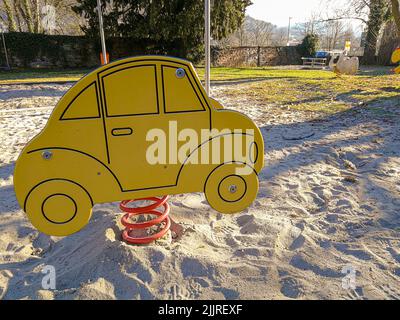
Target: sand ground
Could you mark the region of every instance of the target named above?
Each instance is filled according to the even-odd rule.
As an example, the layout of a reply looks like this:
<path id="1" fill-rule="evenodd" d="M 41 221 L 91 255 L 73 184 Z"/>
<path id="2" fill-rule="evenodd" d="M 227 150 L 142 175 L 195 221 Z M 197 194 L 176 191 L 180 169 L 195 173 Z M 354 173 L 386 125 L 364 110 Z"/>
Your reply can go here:
<path id="1" fill-rule="evenodd" d="M 0 298 L 5 299 L 283 299 L 400 299 L 400 100 L 379 101 L 367 106 L 354 107 L 352 111 L 326 116 L 273 107 L 245 97 L 228 98 L 223 94 L 231 89 L 232 84 L 213 86 L 213 95 L 227 107 L 242 111 L 254 119 L 261 128 L 265 142 L 265 167 L 260 176 L 260 191 L 257 199 L 249 209 L 238 215 L 222 215 L 209 208 L 202 194 L 174 195 L 171 200 L 172 216 L 184 229 L 184 235 L 176 242 L 169 237 L 158 243 L 146 246 L 132 246 L 120 241 L 121 226 L 119 222 L 121 215 L 117 204 L 96 205 L 89 225 L 77 234 L 64 238 L 49 237 L 36 231 L 17 204 L 13 189 L 13 171 L 15 161 L 21 149 L 45 124 L 51 110 L 70 85 L 0 85 Z M 56 290 L 42 290 L 43 267 L 53 265 L 56 272 Z M 345 286 L 348 272 L 354 272 L 350 288 Z M 245 92 L 247 84 L 240 84 Z"/>

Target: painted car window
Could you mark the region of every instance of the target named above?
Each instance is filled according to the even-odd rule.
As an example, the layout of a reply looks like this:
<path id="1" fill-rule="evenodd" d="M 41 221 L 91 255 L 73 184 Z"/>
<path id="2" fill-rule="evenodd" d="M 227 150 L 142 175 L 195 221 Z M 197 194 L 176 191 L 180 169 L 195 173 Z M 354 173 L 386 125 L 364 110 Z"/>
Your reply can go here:
<path id="1" fill-rule="evenodd" d="M 195 85 L 186 73 L 187 72 L 180 73 L 185 69 L 167 66 L 162 67 L 164 99 L 164 109 L 166 113 L 183 112 L 203 111 L 205 110 L 195 90 L 194 85 Z"/>
<path id="2" fill-rule="evenodd" d="M 154 114 L 158 113 L 157 85 L 156 80 L 156 69 L 155 65 L 146 65 L 144 66 L 133 66 L 118 70 L 107 75 L 102 78 L 104 91 L 104 96 L 106 105 L 107 115 L 111 117 L 116 116 L 126 116 L 135 115 Z"/>
<path id="3" fill-rule="evenodd" d="M 97 84 L 94 82 L 84 89 L 72 100 L 63 113 L 60 120 L 70 120 L 100 118 L 99 112 L 96 85 Z"/>

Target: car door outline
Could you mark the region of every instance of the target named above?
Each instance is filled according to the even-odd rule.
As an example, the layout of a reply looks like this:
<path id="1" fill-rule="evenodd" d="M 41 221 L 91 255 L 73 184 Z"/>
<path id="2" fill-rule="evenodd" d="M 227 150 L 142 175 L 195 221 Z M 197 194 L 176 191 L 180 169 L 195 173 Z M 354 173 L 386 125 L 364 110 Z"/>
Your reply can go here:
<path id="1" fill-rule="evenodd" d="M 103 116 L 105 134 L 106 136 L 106 145 L 108 160 L 108 165 L 113 172 L 119 183 L 123 192 L 128 192 L 151 189 L 176 187 L 184 164 L 181 164 L 176 168 L 174 178 L 168 183 L 137 188 L 125 187 L 120 175 L 113 167 L 113 159 L 110 149 L 110 140 L 116 137 L 115 132 L 116 128 L 110 126 L 108 119 L 117 118 L 134 118 L 140 116 L 169 116 L 201 112 L 207 113 L 206 117 L 208 123 L 207 128 L 211 128 L 211 117 L 212 111 L 198 83 L 198 79 L 193 74 L 190 67 L 184 64 L 174 62 L 166 65 L 164 60 L 139 60 L 126 64 L 126 63 L 107 68 L 98 74 L 98 78 L 101 95 L 100 99 Z M 141 67 L 154 67 L 155 71 L 156 94 L 157 104 L 157 112 L 150 112 L 137 114 L 135 113 L 120 115 L 111 113 L 107 105 L 106 94 L 107 89 L 103 80 L 109 75 L 129 69 L 134 68 L 139 68 Z M 165 108 L 165 88 L 163 83 L 164 79 L 162 69 L 163 67 L 174 68 L 183 68 L 187 74 L 187 78 L 191 86 L 203 109 L 201 110 L 190 110 L 175 112 L 168 112 Z M 131 131 L 128 125 L 117 129 Z M 135 130 L 133 129 L 133 135 Z"/>

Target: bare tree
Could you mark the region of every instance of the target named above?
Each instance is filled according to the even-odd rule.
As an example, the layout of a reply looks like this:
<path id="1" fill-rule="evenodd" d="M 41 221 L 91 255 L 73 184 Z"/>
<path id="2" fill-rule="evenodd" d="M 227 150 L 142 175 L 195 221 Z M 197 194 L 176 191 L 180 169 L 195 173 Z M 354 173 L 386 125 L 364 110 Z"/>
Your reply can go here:
<path id="1" fill-rule="evenodd" d="M 272 24 L 264 21 L 258 20 L 253 19 L 252 23 L 248 26 L 248 28 L 247 32 L 249 33 L 252 43 L 252 45 L 259 46 L 266 46 L 270 45 L 272 38 L 273 32 L 275 28 Z"/>
<path id="2" fill-rule="evenodd" d="M 319 38 L 325 38 L 326 49 L 331 50 L 336 49 L 338 44 L 339 40 L 342 40 L 343 37 L 345 32 L 345 26 L 342 20 L 336 20 L 334 21 L 328 21 L 324 23 L 326 27 L 325 28 L 325 33 Z"/>
<path id="3" fill-rule="evenodd" d="M 274 32 L 273 33 L 272 40 L 272 44 L 275 46 L 286 46 L 287 44 L 287 28 L 285 27 L 279 27 L 281 28 L 276 28 Z"/>
<path id="4" fill-rule="evenodd" d="M 368 23 L 368 17 L 370 6 L 371 0 L 350 0 L 345 4 L 341 6 L 336 6 L 327 16 L 325 20 L 347 20 L 351 19 L 354 20 L 358 20 L 366 24 Z M 337 0 L 327 0 L 328 3 L 334 4 Z"/>
<path id="5" fill-rule="evenodd" d="M 276 27 L 270 23 L 265 21 L 257 20 L 249 16 L 246 16 L 245 20 L 241 27 L 233 34 L 223 41 L 219 41 L 218 44 L 223 46 L 226 45 L 253 46 L 267 46 L 271 45 Z"/>
<path id="6" fill-rule="evenodd" d="M 397 27 L 393 19 L 385 26 L 379 48 L 377 60 L 378 64 L 388 65 L 391 64 L 391 59 L 392 53 L 400 44 L 400 42 L 396 31 Z"/>
<path id="7" fill-rule="evenodd" d="M 391 0 L 392 8 L 392 12 L 395 23 L 396 24 L 397 32 L 399 40 L 400 42 L 400 1 L 398 0 Z"/>
<path id="8" fill-rule="evenodd" d="M 236 35 L 239 41 L 239 46 L 244 46 L 247 42 L 247 33 L 245 28 L 245 24 L 242 24 L 242 25 L 238 30 L 236 33 Z"/>
<path id="9" fill-rule="evenodd" d="M 294 28 L 301 37 L 302 38 L 309 34 L 320 34 L 322 31 L 323 26 L 321 24 L 322 20 L 322 15 L 321 13 L 316 11 L 317 12 L 312 12 L 307 20 L 301 23 L 297 23 Z"/>
<path id="10" fill-rule="evenodd" d="M 9 0 L 3 0 L 1 4 L 1 8 L 3 9 L 5 14 L 0 16 L 1 21 L 6 25 L 7 25 L 9 31 L 16 31 L 17 29 L 16 21 L 14 15 L 14 11 Z"/>
<path id="11" fill-rule="evenodd" d="M 54 21 L 54 29 L 56 33 L 71 33 L 75 34 L 80 32 L 79 23 L 82 19 L 74 13 L 71 8 L 76 2 L 76 0 L 0 0 L 0 10 L 5 12 L 4 16 L 0 16 L 1 21 L 8 26 L 8 30 L 11 32 L 19 31 L 20 32 L 43 33 L 47 32 L 44 27 L 42 22 L 48 13 L 44 8 L 51 5 L 54 9 L 57 17 Z"/>

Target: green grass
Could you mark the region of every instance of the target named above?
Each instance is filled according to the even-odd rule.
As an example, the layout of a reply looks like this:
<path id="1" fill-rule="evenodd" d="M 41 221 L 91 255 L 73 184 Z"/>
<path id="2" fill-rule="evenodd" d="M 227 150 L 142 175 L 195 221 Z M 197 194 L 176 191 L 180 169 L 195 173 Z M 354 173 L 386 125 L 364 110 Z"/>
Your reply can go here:
<path id="1" fill-rule="evenodd" d="M 338 77 L 333 72 L 314 70 L 292 70 L 281 68 L 268 67 L 262 68 L 221 68 L 212 68 L 211 79 L 214 83 L 224 83 L 230 86 L 223 93 L 233 98 L 237 96 L 245 96 L 250 103 L 254 102 L 260 105 L 269 105 L 297 110 L 327 113 L 333 113 L 348 110 L 358 105 L 366 105 L 376 102 L 383 102 L 389 100 L 400 106 L 400 76 L 393 74 L 388 68 L 368 69 L 362 70 L 358 75 Z M 56 82 L 77 81 L 91 70 L 28 70 L 22 71 L 0 72 L 0 84 L 50 82 Z M 196 68 L 200 78 L 204 79 L 204 68 Z"/>
<path id="2" fill-rule="evenodd" d="M 212 68 L 211 75 L 211 80 L 219 82 L 254 80 L 260 80 L 277 79 L 281 78 L 286 79 L 329 79 L 334 77 L 333 73 L 316 70 L 296 70 L 276 68 L 272 67 L 254 68 L 229 68 L 219 67 L 217 68 Z M 204 68 L 196 68 L 200 78 L 202 79 L 204 76 Z"/>
<path id="3" fill-rule="evenodd" d="M 358 75 L 337 77 L 334 73 L 328 71 L 310 70 L 291 70 L 275 68 L 234 69 L 218 68 L 212 70 L 212 79 L 217 82 L 236 83 L 243 83 L 239 86 L 233 86 L 223 94 L 233 97 L 240 95 L 247 97 L 248 101 L 255 103 L 299 110 L 327 113 L 334 113 L 349 110 L 355 106 L 366 105 L 377 102 L 390 101 L 400 106 L 400 76 L 392 73 L 389 68 L 367 69 L 360 71 Z"/>
<path id="4" fill-rule="evenodd" d="M 230 81 L 258 79 L 257 80 L 275 78 L 291 78 L 295 79 L 302 78 L 310 78 L 315 79 L 324 78 L 333 78 L 332 74 L 324 72 L 307 70 L 287 70 L 270 67 L 260 68 L 221 68 L 212 68 L 212 73 L 211 75 L 212 81 Z M 71 81 L 76 81 L 91 71 L 90 69 L 72 70 L 55 70 L 36 69 L 32 70 L 0 71 L 0 84 L 24 83 L 31 82 L 48 82 Z M 200 67 L 196 69 L 201 79 L 204 79 L 204 68 Z"/>
<path id="5" fill-rule="evenodd" d="M 75 69 L 59 70 L 54 70 L 36 69 L 34 70 L 23 70 L 1 71 L 0 74 L 0 84 L 32 83 L 59 82 L 73 81 L 77 81 L 92 70 L 85 69 L 73 70 Z"/>

